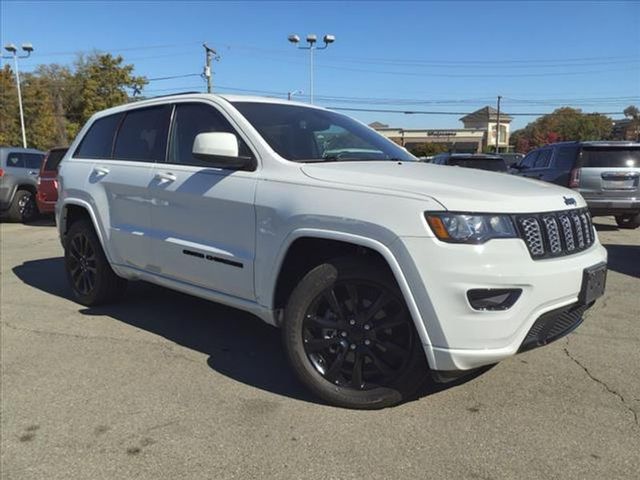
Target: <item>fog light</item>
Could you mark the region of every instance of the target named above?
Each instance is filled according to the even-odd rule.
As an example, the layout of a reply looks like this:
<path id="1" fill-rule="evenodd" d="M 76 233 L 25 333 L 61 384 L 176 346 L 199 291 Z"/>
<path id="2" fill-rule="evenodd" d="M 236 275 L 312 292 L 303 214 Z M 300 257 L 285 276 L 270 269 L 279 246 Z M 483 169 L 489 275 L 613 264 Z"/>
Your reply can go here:
<path id="1" fill-rule="evenodd" d="M 475 310 L 487 310 L 491 311 L 502 310 L 506 310 L 513 306 L 520 296 L 522 292 L 522 289 L 472 289 L 467 292 L 467 297 L 470 304 Z"/>

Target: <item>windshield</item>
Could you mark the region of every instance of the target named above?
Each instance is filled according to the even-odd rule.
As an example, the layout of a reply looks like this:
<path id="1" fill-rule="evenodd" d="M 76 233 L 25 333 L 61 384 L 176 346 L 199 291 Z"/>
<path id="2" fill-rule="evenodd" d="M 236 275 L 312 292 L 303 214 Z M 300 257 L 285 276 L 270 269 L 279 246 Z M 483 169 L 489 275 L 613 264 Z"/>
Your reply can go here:
<path id="1" fill-rule="evenodd" d="M 233 104 L 256 129 L 273 150 L 285 159 L 298 162 L 389 160 L 416 161 L 414 157 L 402 148 L 361 124 L 346 116 L 334 112 L 294 105 L 277 104 L 254 102 L 234 102 Z"/>
<path id="2" fill-rule="evenodd" d="M 593 148 L 585 147 L 582 152 L 581 163 L 583 167 L 602 167 L 606 168 L 619 167 L 640 167 L 640 147 L 626 148 L 609 148 L 605 147 Z"/>
<path id="3" fill-rule="evenodd" d="M 503 172 L 507 171 L 507 167 L 504 159 L 500 158 L 491 159 L 457 158 L 450 158 L 448 162 L 449 165 L 492 171 Z"/>

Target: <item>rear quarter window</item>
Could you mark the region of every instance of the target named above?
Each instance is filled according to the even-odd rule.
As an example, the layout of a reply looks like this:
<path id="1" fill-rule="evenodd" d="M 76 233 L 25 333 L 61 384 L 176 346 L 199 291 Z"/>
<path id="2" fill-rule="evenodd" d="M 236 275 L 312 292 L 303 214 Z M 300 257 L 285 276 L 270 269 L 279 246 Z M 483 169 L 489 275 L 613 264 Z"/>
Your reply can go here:
<path id="1" fill-rule="evenodd" d="M 625 167 L 640 168 L 640 147 L 625 148 L 607 147 L 592 148 L 586 147 L 582 149 L 581 162 L 581 167 L 608 168 Z"/>
<path id="2" fill-rule="evenodd" d="M 34 169 L 39 170 L 44 158 L 44 154 L 18 152 L 8 153 L 6 164 L 7 167 Z"/>
<path id="3" fill-rule="evenodd" d="M 116 130 L 122 118 L 122 114 L 116 114 L 97 119 L 91 126 L 83 138 L 79 146 L 74 153 L 74 158 L 96 158 L 109 159 L 112 155 L 113 142 Z"/>

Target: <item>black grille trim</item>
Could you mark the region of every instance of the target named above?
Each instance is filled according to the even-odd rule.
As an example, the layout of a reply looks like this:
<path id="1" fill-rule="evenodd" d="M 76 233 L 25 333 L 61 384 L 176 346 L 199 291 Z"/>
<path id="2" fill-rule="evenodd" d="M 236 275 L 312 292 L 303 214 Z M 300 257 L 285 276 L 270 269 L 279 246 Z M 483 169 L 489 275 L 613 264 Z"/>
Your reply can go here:
<path id="1" fill-rule="evenodd" d="M 592 246 L 595 240 L 591 217 L 587 208 L 532 214 L 515 215 L 515 221 L 520 238 L 524 241 L 531 256 L 534 260 L 571 255 L 585 250 Z"/>
<path id="2" fill-rule="evenodd" d="M 518 351 L 520 353 L 546 345 L 567 335 L 579 326 L 583 320 L 582 315 L 593 304 L 587 305 L 576 303 L 575 304 L 548 312 L 540 316 L 532 326 L 521 345 Z"/>

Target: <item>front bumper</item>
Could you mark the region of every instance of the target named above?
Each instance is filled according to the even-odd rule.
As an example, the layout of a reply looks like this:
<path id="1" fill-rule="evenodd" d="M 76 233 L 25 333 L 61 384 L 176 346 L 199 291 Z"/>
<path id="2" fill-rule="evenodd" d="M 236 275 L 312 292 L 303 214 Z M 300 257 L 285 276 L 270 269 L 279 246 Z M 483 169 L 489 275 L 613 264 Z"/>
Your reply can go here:
<path id="1" fill-rule="evenodd" d="M 588 249 L 576 254 L 551 259 L 533 260 L 521 239 L 493 240 L 482 245 L 465 245 L 447 244 L 432 238 L 402 237 L 394 245 L 421 318 L 417 321 L 431 369 L 444 371 L 469 370 L 498 362 L 518 352 L 535 322 L 544 314 L 576 304 L 581 288 L 584 269 L 606 261 L 607 252 L 597 241 Z M 479 311 L 472 308 L 465 295 L 469 289 L 514 288 L 522 289 L 522 295 L 510 309 L 501 311 Z"/>

